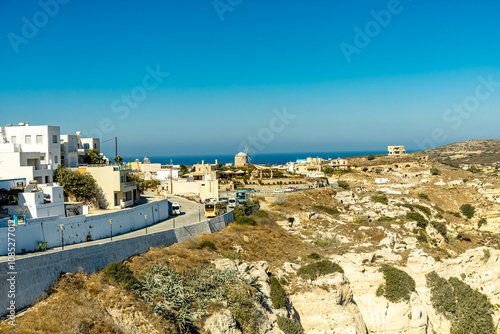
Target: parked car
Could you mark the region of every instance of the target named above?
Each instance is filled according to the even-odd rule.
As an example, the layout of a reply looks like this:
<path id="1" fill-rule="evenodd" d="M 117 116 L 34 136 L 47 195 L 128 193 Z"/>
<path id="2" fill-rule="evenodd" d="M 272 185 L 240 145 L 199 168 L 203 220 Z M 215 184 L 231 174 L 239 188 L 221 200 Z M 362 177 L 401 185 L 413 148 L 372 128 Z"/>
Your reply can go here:
<path id="1" fill-rule="evenodd" d="M 274 189 L 273 192 L 276 193 L 281 193 L 284 191 L 280 189 Z"/>
<path id="2" fill-rule="evenodd" d="M 233 208 L 237 206 L 238 203 L 235 197 L 230 197 L 228 200 L 228 204 L 229 208 Z"/>
<path id="3" fill-rule="evenodd" d="M 227 197 L 223 197 L 218 200 L 222 202 L 228 203 L 228 198 Z"/>
<path id="4" fill-rule="evenodd" d="M 292 192 L 297 190 L 293 189 L 295 188 L 289 187 L 285 189 L 284 188 L 284 192 Z"/>
<path id="5" fill-rule="evenodd" d="M 172 205 L 172 214 L 175 215 L 180 215 L 181 213 L 181 207 L 179 203 L 177 202 L 173 202 Z"/>

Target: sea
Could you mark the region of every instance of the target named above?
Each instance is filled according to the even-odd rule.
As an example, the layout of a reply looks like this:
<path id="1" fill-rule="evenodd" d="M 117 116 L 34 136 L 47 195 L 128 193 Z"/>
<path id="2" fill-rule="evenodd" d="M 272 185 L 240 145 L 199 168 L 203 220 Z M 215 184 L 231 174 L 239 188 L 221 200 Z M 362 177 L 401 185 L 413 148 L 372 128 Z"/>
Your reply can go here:
<path id="1" fill-rule="evenodd" d="M 268 153 L 252 154 L 250 157 L 255 164 L 260 164 L 281 165 L 291 161 L 296 161 L 299 159 L 305 159 L 308 157 L 319 157 L 325 159 L 347 158 L 351 157 L 373 155 L 386 155 L 388 151 L 339 151 L 337 152 L 311 152 L 289 153 Z M 219 163 L 234 163 L 234 154 L 220 154 L 218 155 L 183 155 L 161 156 L 150 156 L 146 157 L 153 163 L 170 164 L 171 158 L 173 164 L 183 164 L 189 166 L 203 162 L 208 163 L 215 163 L 216 158 Z M 130 159 L 133 163 L 136 159 L 142 162 L 145 157 L 133 157 L 124 159 L 126 163 Z"/>

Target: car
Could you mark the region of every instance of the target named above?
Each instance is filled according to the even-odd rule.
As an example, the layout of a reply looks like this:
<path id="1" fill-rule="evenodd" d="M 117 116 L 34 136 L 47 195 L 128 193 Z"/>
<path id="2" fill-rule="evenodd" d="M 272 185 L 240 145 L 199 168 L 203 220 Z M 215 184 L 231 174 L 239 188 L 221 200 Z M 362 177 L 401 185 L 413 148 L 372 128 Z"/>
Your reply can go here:
<path id="1" fill-rule="evenodd" d="M 179 203 L 177 202 L 173 202 L 172 205 L 172 214 L 175 215 L 180 215 L 181 213 L 181 208 Z"/>
<path id="2" fill-rule="evenodd" d="M 235 208 L 233 207 L 237 206 L 238 203 L 235 197 L 230 197 L 228 200 L 228 206 L 231 208 Z"/>
<path id="3" fill-rule="evenodd" d="M 293 189 L 295 188 L 289 187 L 285 189 L 284 188 L 284 192 L 292 192 L 297 190 Z"/>
<path id="4" fill-rule="evenodd" d="M 228 203 L 228 198 L 227 197 L 223 197 L 218 200 L 222 202 Z"/>
<path id="5" fill-rule="evenodd" d="M 276 193 L 281 193 L 284 191 L 280 189 L 274 189 L 273 192 Z"/>

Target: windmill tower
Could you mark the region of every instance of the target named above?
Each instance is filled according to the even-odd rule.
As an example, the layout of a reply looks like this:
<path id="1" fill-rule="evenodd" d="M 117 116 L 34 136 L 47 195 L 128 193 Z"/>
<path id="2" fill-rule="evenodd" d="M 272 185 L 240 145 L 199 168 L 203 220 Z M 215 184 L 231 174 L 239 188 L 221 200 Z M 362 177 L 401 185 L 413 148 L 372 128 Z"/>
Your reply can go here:
<path id="1" fill-rule="evenodd" d="M 235 164 L 233 164 L 237 167 L 240 167 L 249 165 L 253 164 L 251 157 L 250 149 L 247 143 L 244 148 L 244 151 L 240 152 L 239 153 L 235 155 Z"/>

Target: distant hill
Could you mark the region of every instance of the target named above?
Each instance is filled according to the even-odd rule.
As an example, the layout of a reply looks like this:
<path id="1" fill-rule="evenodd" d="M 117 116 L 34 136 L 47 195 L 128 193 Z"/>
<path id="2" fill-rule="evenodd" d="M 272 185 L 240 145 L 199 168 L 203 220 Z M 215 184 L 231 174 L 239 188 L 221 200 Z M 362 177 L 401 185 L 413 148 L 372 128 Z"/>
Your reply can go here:
<path id="1" fill-rule="evenodd" d="M 450 144 L 424 151 L 429 157 L 437 160 L 443 162 L 449 161 L 450 162 L 465 164 L 491 164 L 500 162 L 500 140 L 494 139 L 496 140 L 472 140 Z"/>

